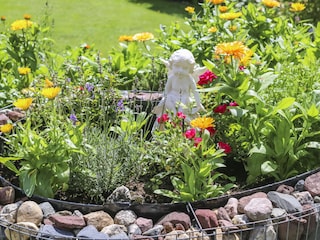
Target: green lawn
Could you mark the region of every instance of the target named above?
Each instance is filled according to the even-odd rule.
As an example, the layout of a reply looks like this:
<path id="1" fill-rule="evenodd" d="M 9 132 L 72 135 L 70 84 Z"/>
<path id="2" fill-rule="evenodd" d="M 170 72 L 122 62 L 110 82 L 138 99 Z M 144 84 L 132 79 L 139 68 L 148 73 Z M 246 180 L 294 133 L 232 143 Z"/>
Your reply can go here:
<path id="1" fill-rule="evenodd" d="M 7 24 L 11 24 L 15 20 L 23 18 L 23 14 L 30 14 L 33 21 L 40 22 L 44 17 L 46 11 L 49 12 L 49 16 L 52 20 L 53 26 L 52 38 L 57 42 L 55 46 L 58 51 L 62 50 L 67 46 L 75 47 L 85 43 L 93 45 L 103 53 L 107 53 L 113 47 L 118 47 L 118 37 L 121 35 L 131 35 L 140 32 L 148 31 L 155 34 L 160 24 L 169 25 L 173 22 L 177 21 L 182 23 L 187 15 L 184 9 L 188 4 L 177 0 L 94 0 L 90 1 L 80 0 L 26 0 L 22 1 L 12 0 L 0 0 L 0 15 L 5 16 L 7 20 Z"/>

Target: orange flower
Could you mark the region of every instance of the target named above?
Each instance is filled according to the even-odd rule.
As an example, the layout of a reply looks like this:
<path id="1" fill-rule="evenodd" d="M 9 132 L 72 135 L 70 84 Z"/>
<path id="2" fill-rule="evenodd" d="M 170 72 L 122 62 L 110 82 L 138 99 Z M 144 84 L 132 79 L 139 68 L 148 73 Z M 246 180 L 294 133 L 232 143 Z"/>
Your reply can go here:
<path id="1" fill-rule="evenodd" d="M 23 99 L 19 99 L 13 103 L 14 106 L 20 109 L 25 111 L 25 110 L 29 109 L 29 108 L 32 103 L 33 99 L 31 98 L 27 98 Z"/>
<path id="2" fill-rule="evenodd" d="M 207 0 L 207 2 L 209 2 L 215 5 L 218 5 L 224 2 L 224 0 Z"/>
<path id="3" fill-rule="evenodd" d="M 2 22 L 6 21 L 6 17 L 5 16 L 1 16 L 1 21 L 4 21 Z"/>
<path id="4" fill-rule="evenodd" d="M 129 35 L 123 35 L 119 37 L 119 41 L 122 42 L 124 41 L 129 42 L 133 41 L 133 36 Z"/>
<path id="5" fill-rule="evenodd" d="M 215 52 L 217 55 L 232 56 L 236 59 L 240 60 L 245 56 L 246 52 L 248 49 L 242 42 L 238 41 L 233 41 L 235 42 L 221 43 L 216 46 Z"/>
<path id="6" fill-rule="evenodd" d="M 46 88 L 53 87 L 54 85 L 54 83 L 48 79 L 46 77 L 45 81 L 45 85 L 44 83 L 45 87 Z"/>
<path id="7" fill-rule="evenodd" d="M 31 15 L 27 14 L 23 14 L 25 15 L 23 16 L 25 20 L 30 20 L 31 19 Z"/>
<path id="8" fill-rule="evenodd" d="M 222 13 L 224 13 L 228 11 L 228 7 L 226 6 L 219 6 L 219 11 Z"/>
<path id="9" fill-rule="evenodd" d="M 278 7 L 280 6 L 280 2 L 279 2 L 275 0 L 262 0 L 262 4 L 263 4 L 268 7 L 271 8 Z"/>
<path id="10" fill-rule="evenodd" d="M 237 30 L 237 26 L 233 25 L 232 25 L 229 27 L 230 31 L 236 31 Z"/>
<path id="11" fill-rule="evenodd" d="M 206 129 L 210 127 L 215 127 L 214 122 L 216 121 L 211 117 L 199 117 L 197 118 L 196 118 L 190 121 L 190 125 L 195 128 Z"/>
<path id="12" fill-rule="evenodd" d="M 191 14 L 193 14 L 195 12 L 195 8 L 190 6 L 188 6 L 185 8 L 185 12 L 186 11 Z"/>
<path id="13" fill-rule="evenodd" d="M 27 20 L 23 19 L 25 20 L 17 20 L 11 24 L 11 29 L 14 30 L 20 30 L 28 28 L 32 26 L 33 24 L 33 22 L 28 20 Z"/>

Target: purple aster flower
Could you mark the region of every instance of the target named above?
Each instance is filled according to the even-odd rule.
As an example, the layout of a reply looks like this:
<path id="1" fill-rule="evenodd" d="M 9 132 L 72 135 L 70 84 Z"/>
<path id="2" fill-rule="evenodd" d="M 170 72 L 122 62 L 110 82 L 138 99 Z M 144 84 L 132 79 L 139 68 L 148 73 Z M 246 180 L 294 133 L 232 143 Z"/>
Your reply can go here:
<path id="1" fill-rule="evenodd" d="M 90 83 L 86 83 L 85 86 L 85 87 L 88 92 L 92 92 L 94 88 L 94 85 Z"/>
<path id="2" fill-rule="evenodd" d="M 117 103 L 116 111 L 120 111 L 124 110 L 124 108 L 123 99 L 120 99 Z"/>
<path id="3" fill-rule="evenodd" d="M 78 122 L 76 115 L 74 114 L 70 114 L 70 118 L 68 118 L 72 121 L 73 125 L 76 125 L 77 120 Z"/>

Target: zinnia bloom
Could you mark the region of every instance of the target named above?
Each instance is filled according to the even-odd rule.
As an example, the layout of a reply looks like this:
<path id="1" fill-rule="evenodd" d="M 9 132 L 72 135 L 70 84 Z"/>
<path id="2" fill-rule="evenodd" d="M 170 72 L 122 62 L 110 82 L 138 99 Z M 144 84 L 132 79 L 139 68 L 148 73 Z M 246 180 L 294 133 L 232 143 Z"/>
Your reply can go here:
<path id="1" fill-rule="evenodd" d="M 19 67 L 18 70 L 19 74 L 22 75 L 26 75 L 31 72 L 31 69 L 27 67 Z"/>
<path id="2" fill-rule="evenodd" d="M 185 12 L 186 11 L 191 14 L 193 14 L 195 12 L 195 8 L 190 6 L 188 6 L 185 8 Z"/>
<path id="3" fill-rule="evenodd" d="M 148 32 L 144 32 L 142 33 L 138 33 L 133 36 L 133 40 L 136 41 L 143 42 L 149 40 L 154 39 L 154 35 L 152 33 Z"/>
<path id="4" fill-rule="evenodd" d="M 220 4 L 224 2 L 224 0 L 207 0 L 207 2 L 209 2 L 215 5 L 216 5 Z"/>
<path id="5" fill-rule="evenodd" d="M 11 29 L 14 30 L 20 30 L 28 28 L 32 26 L 33 24 L 33 22 L 28 20 L 17 20 L 11 24 Z"/>
<path id="6" fill-rule="evenodd" d="M 198 83 L 200 86 L 208 84 L 212 82 L 214 80 L 212 79 L 217 79 L 217 76 L 212 72 L 208 70 L 206 71 L 201 75 L 200 74 Z"/>
<path id="7" fill-rule="evenodd" d="M 219 11 L 222 13 L 224 13 L 228 11 L 228 7 L 226 6 L 219 6 Z"/>
<path id="8" fill-rule="evenodd" d="M 217 28 L 213 26 L 214 27 L 210 27 L 208 30 L 208 32 L 213 33 L 217 32 L 218 29 Z"/>
<path id="9" fill-rule="evenodd" d="M 199 117 L 197 118 L 196 118 L 192 120 L 191 119 L 190 125 L 195 128 L 199 128 L 203 130 L 209 128 L 209 127 L 213 127 L 215 126 L 214 123 L 214 119 L 211 117 Z"/>
<path id="10" fill-rule="evenodd" d="M 242 13 L 240 12 L 235 13 L 237 12 L 231 12 L 227 13 L 223 13 L 218 16 L 222 19 L 228 20 L 232 20 L 241 16 L 242 16 Z"/>
<path id="11" fill-rule="evenodd" d="M 216 129 L 213 127 L 209 127 L 205 129 L 210 133 L 210 136 L 212 136 L 216 133 Z"/>
<path id="12" fill-rule="evenodd" d="M 48 88 L 44 88 L 41 92 L 42 95 L 49 99 L 53 99 L 58 95 L 61 90 L 61 88 L 59 87 L 52 87 Z"/>
<path id="13" fill-rule="evenodd" d="M 301 3 L 293 3 L 292 2 L 291 7 L 289 10 L 293 12 L 299 12 L 304 10 L 305 9 L 305 5 Z"/>
<path id="14" fill-rule="evenodd" d="M 13 129 L 13 125 L 9 123 L 2 125 L 0 125 L 0 132 L 4 133 L 8 133 Z"/>
<path id="15" fill-rule="evenodd" d="M 169 117 L 168 114 L 165 114 L 161 115 L 161 116 L 157 118 L 157 120 L 159 124 L 164 123 L 168 121 L 169 121 Z"/>
<path id="16" fill-rule="evenodd" d="M 45 84 L 45 88 L 49 88 L 54 86 L 53 82 L 46 78 L 45 81 L 45 82 L 44 86 Z"/>
<path id="17" fill-rule="evenodd" d="M 194 146 L 196 147 L 202 142 L 202 138 L 201 137 L 197 137 L 195 138 L 194 139 Z"/>
<path id="18" fill-rule="evenodd" d="M 181 112 L 177 112 L 177 117 L 180 119 L 185 119 L 186 117 L 186 115 L 185 114 Z"/>
<path id="19" fill-rule="evenodd" d="M 14 106 L 20 109 L 25 111 L 25 110 L 29 109 L 29 108 L 32 103 L 33 99 L 31 98 L 26 98 L 22 99 L 19 99 L 13 103 Z"/>
<path id="20" fill-rule="evenodd" d="M 219 113 L 222 114 L 226 112 L 227 108 L 227 104 L 222 104 L 218 106 L 213 110 L 215 113 Z"/>
<path id="21" fill-rule="evenodd" d="M 236 106 L 239 106 L 238 103 L 237 103 L 233 101 L 234 102 L 230 102 L 229 105 L 230 106 L 234 106 L 232 107 Z"/>
<path id="22" fill-rule="evenodd" d="M 226 154 L 230 153 L 232 150 L 229 144 L 222 142 L 218 142 L 218 145 L 219 149 L 223 149 Z"/>
<path id="23" fill-rule="evenodd" d="M 246 52 L 248 49 L 242 42 L 238 41 L 234 41 L 234 42 L 225 43 L 221 43 L 216 46 L 215 54 L 220 55 L 232 56 L 237 59 L 240 60 L 245 56 Z"/>
<path id="24" fill-rule="evenodd" d="M 280 2 L 279 2 L 275 0 L 262 0 L 262 4 L 263 4 L 268 7 L 271 8 L 278 7 L 280 6 Z"/>
<path id="25" fill-rule="evenodd" d="M 194 128 L 193 128 L 186 130 L 186 132 L 184 134 L 184 136 L 188 139 L 193 139 L 196 135 L 196 129 Z"/>
<path id="26" fill-rule="evenodd" d="M 125 41 L 129 42 L 133 41 L 133 36 L 129 35 L 123 35 L 121 36 L 120 36 L 118 40 L 121 42 Z"/>

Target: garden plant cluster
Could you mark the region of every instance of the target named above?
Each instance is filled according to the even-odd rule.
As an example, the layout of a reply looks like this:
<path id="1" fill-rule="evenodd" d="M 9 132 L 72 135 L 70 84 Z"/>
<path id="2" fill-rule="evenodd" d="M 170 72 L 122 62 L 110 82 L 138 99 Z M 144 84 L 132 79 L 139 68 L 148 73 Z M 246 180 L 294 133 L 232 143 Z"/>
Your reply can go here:
<path id="1" fill-rule="evenodd" d="M 320 145 L 320 24 L 303 17 L 309 6 L 305 3 L 270 0 L 241 3 L 231 0 L 207 0 L 193 6 L 184 7 L 188 14 L 184 28 L 177 23 L 161 27 L 153 33 L 145 32 L 119 37 L 120 47 L 112 49 L 106 58 L 96 49 L 87 44 L 60 52 L 54 50 L 54 40 L 49 38 L 50 26 L 46 23 L 35 23 L 30 15 L 24 15 L 23 19 L 8 23 L 5 16 L 1 16 L 0 41 L 0 109 L 14 108 L 25 113 L 26 117 L 18 122 L 9 121 L 0 126 L 0 137 L 3 144 L 1 151 L 0 162 L 19 177 L 20 186 L 28 196 L 35 194 L 48 197 L 67 191 L 86 196 L 91 202 L 104 202 L 108 193 L 112 192 L 116 187 L 137 181 L 143 181 L 153 193 L 165 196 L 176 202 L 201 200 L 225 194 L 237 186 L 237 176 L 229 174 L 225 164 L 226 160 L 242 165 L 246 175 L 246 184 L 252 184 L 268 178 L 279 180 L 319 167 Z M 190 49 L 199 65 L 207 69 L 200 77 L 197 84 L 205 111 L 189 123 L 184 121 L 185 117 L 180 111 L 175 117 L 166 112 L 156 120 L 165 128 L 150 133 L 153 114 L 123 99 L 123 91 L 154 91 L 161 92 L 166 81 L 166 71 L 160 59 L 168 59 L 173 52 L 181 48 Z"/>

